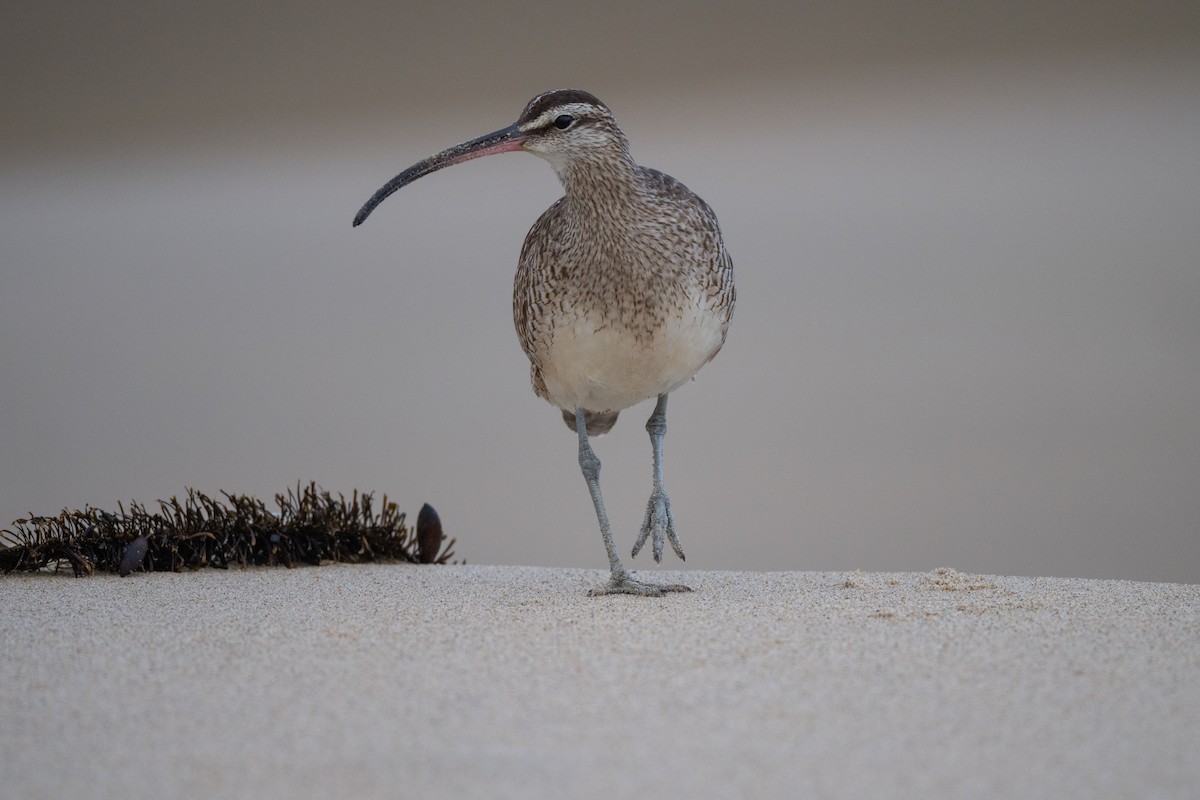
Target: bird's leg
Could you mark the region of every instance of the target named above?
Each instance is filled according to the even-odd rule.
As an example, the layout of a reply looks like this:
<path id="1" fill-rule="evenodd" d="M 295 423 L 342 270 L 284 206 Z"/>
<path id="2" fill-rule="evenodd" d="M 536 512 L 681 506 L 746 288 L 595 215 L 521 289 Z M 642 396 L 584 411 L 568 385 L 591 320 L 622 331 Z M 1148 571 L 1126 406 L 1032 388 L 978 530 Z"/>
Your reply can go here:
<path id="1" fill-rule="evenodd" d="M 652 538 L 652 551 L 655 562 L 660 564 L 662 556 L 664 537 L 669 540 L 675 552 L 681 560 L 685 560 L 685 555 L 678 539 L 669 498 L 663 486 L 663 444 L 667 427 L 666 422 L 666 406 L 668 394 L 659 395 L 655 408 L 645 426 L 651 440 L 653 455 L 653 486 L 640 533 L 632 551 L 632 557 L 636 556 L 648 538 Z"/>
<path id="2" fill-rule="evenodd" d="M 633 579 L 623 566 L 616 551 L 599 484 L 600 462 L 589 444 L 582 407 L 576 410 L 576 426 L 579 442 L 579 464 L 593 502 L 610 564 L 611 575 L 608 583 L 591 591 L 590 595 L 619 594 L 631 594 L 647 596 L 660 596 L 667 592 L 690 591 L 689 587 L 681 585 L 655 585 Z"/>

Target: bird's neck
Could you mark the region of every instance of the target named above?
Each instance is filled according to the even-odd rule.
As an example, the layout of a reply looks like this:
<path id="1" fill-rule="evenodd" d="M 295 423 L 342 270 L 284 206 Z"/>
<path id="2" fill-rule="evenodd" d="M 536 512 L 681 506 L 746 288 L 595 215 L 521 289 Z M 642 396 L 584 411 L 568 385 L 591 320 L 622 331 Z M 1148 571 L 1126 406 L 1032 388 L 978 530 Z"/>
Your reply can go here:
<path id="1" fill-rule="evenodd" d="M 618 225 L 642 203 L 643 179 L 638 167 L 626 151 L 586 160 L 576 160 L 563 165 L 557 170 L 570 211 L 579 221 L 591 226 L 607 227 L 614 224 Z"/>

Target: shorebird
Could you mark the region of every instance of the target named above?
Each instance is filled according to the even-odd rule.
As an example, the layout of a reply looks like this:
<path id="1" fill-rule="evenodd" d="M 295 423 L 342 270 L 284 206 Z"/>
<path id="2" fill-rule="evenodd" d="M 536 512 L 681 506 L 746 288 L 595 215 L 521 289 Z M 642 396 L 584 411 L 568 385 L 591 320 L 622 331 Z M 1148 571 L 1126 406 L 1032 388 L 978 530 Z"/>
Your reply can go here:
<path id="1" fill-rule="evenodd" d="M 592 94 L 578 90 L 552 90 L 532 98 L 513 125 L 441 151 L 409 167 L 379 189 L 356 214 L 352 225 L 359 226 L 383 200 L 406 185 L 436 170 L 482 156 L 524 150 L 550 162 L 565 192 L 532 226 L 523 244 L 514 283 L 513 302 L 514 321 L 521 346 L 531 362 L 531 379 L 535 393 L 559 408 L 578 439 L 578 462 L 593 502 L 610 565 L 610 580 L 590 594 L 621 593 L 652 596 L 691 589 L 685 585 L 649 583 L 632 577 L 617 555 L 599 484 L 600 463 L 587 438 L 609 432 L 620 411 L 650 398 L 658 398 L 646 426 L 652 446 L 652 491 L 632 557 L 651 539 L 654 561 L 661 563 L 664 537 L 683 560 L 669 497 L 663 486 L 663 448 L 668 394 L 687 382 L 718 353 L 725 340 L 735 301 L 733 267 L 714 213 L 704 201 L 674 178 L 636 163 L 610 109 Z"/>

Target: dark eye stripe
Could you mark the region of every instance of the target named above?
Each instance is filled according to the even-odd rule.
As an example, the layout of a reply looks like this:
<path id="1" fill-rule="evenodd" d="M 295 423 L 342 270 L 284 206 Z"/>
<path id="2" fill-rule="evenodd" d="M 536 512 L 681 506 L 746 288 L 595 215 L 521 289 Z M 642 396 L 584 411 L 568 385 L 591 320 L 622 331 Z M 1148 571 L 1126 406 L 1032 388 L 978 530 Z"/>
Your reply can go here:
<path id="1" fill-rule="evenodd" d="M 527 122 L 537 119 L 548 110 L 568 104 L 579 103 L 607 110 L 606 106 L 592 94 L 577 90 L 553 90 L 539 95 L 531 100 L 518 119 L 519 122 Z"/>

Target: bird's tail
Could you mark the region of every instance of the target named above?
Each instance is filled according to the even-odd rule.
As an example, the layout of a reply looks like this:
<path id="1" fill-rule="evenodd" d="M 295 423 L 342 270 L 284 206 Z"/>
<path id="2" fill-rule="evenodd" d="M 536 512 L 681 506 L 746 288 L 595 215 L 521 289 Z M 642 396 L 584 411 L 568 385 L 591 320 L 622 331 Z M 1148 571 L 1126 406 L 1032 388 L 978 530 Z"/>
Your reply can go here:
<path id="1" fill-rule="evenodd" d="M 619 411 L 605 412 L 596 412 L 584 410 L 584 419 L 588 436 L 596 436 L 604 434 L 610 431 L 617 419 Z M 571 430 L 577 432 L 575 412 L 563 409 L 562 413 L 564 421 Z"/>

